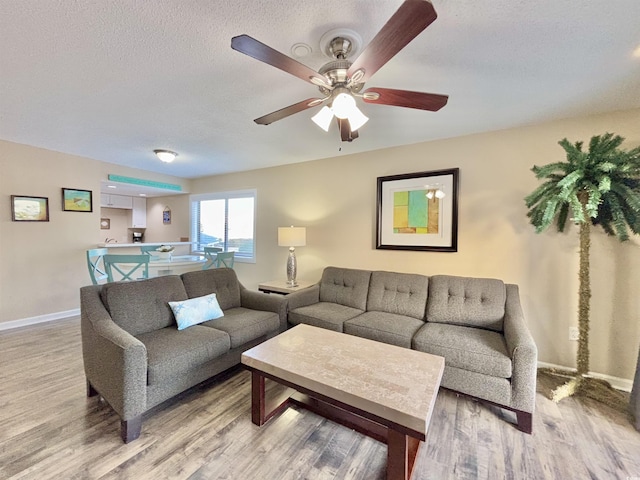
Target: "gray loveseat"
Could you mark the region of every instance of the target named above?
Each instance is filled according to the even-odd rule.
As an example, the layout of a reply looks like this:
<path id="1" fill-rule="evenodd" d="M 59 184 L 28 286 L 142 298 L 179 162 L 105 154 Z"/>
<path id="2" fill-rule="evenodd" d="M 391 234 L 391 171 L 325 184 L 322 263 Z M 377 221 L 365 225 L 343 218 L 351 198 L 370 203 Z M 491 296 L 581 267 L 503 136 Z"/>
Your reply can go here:
<path id="1" fill-rule="evenodd" d="M 186 273 L 181 276 L 165 276 L 139 281 L 81 287 L 81 327 L 83 355 L 88 397 L 99 393 L 121 418 L 121 436 L 125 443 L 136 439 L 141 432 L 142 416 L 144 412 L 183 391 L 239 363 L 242 352 L 286 329 L 286 301 L 281 297 L 247 290 L 239 282 L 233 269 L 221 268 Z M 211 294 L 216 293 L 218 303 L 224 313 L 223 317 L 179 330 L 168 302 L 179 301 Z"/>
<path id="2" fill-rule="evenodd" d="M 288 322 L 292 325 L 303 323 L 438 355 L 445 357 L 445 368 L 441 386 L 486 401 L 516 413 L 518 429 L 530 434 L 535 401 L 537 348 L 526 326 L 520 304 L 518 287 L 495 279 L 460 277 L 440 275 L 429 277 L 421 275 L 327 267 L 318 284 L 288 296 Z"/>

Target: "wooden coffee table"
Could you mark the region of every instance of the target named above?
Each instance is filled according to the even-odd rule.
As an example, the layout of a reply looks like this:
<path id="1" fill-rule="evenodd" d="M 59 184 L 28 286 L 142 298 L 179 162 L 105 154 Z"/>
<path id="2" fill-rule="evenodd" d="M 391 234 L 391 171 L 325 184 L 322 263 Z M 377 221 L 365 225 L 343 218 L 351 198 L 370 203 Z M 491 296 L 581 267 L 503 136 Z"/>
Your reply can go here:
<path id="1" fill-rule="evenodd" d="M 429 423 L 444 368 L 444 358 L 349 335 L 301 324 L 243 353 L 242 362 L 252 373 L 252 423 L 261 426 L 291 405 L 298 405 L 388 444 L 387 467 L 387 480 L 410 479 L 420 442 L 425 441 Z M 266 377 L 290 388 L 275 398 L 267 398 L 265 394 L 265 381 Z"/>

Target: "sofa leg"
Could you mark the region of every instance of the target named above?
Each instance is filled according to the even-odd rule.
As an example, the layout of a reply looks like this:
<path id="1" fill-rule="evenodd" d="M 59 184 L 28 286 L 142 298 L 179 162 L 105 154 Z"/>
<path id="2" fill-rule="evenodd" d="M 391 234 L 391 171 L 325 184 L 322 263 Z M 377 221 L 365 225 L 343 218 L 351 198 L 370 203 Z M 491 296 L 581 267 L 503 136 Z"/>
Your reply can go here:
<path id="1" fill-rule="evenodd" d="M 516 410 L 517 424 L 517 428 L 521 431 L 528 434 L 532 434 L 532 413 L 521 411 Z"/>
<path id="2" fill-rule="evenodd" d="M 86 383 L 86 389 L 87 397 L 92 397 L 98 395 L 98 393 L 93 387 L 87 378 Z"/>
<path id="3" fill-rule="evenodd" d="M 121 420 L 121 437 L 124 443 L 128 443 L 136 439 L 140 436 L 142 423 L 142 416 L 139 416 L 129 420 Z"/>

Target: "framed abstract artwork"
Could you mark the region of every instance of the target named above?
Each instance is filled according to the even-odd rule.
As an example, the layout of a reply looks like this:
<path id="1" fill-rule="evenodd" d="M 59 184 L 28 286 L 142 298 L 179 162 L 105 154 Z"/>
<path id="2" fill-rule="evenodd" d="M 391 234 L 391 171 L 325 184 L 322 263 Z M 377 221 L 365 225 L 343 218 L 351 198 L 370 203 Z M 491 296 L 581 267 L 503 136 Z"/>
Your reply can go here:
<path id="1" fill-rule="evenodd" d="M 46 197 L 20 196 L 16 195 L 11 195 L 11 204 L 12 220 L 19 222 L 49 222 L 49 211 L 48 198 Z"/>
<path id="2" fill-rule="evenodd" d="M 63 211 L 86 212 L 92 212 L 92 191 L 75 189 L 63 188 L 62 191 L 62 199 Z"/>
<path id="3" fill-rule="evenodd" d="M 458 188 L 459 168 L 380 177 L 377 178 L 377 249 L 457 252 L 458 214 Z"/>

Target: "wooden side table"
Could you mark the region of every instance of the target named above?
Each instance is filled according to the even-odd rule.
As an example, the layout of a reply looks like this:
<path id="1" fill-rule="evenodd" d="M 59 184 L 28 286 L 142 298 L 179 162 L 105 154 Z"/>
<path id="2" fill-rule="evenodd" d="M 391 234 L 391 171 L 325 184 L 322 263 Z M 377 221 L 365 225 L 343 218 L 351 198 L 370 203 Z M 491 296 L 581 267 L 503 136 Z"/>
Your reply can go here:
<path id="1" fill-rule="evenodd" d="M 310 282 L 298 281 L 298 286 L 292 287 L 286 281 L 274 280 L 275 281 L 270 281 L 259 284 L 258 290 L 265 293 L 274 293 L 283 295 L 287 295 L 298 291 L 311 286 L 314 285 Z"/>

